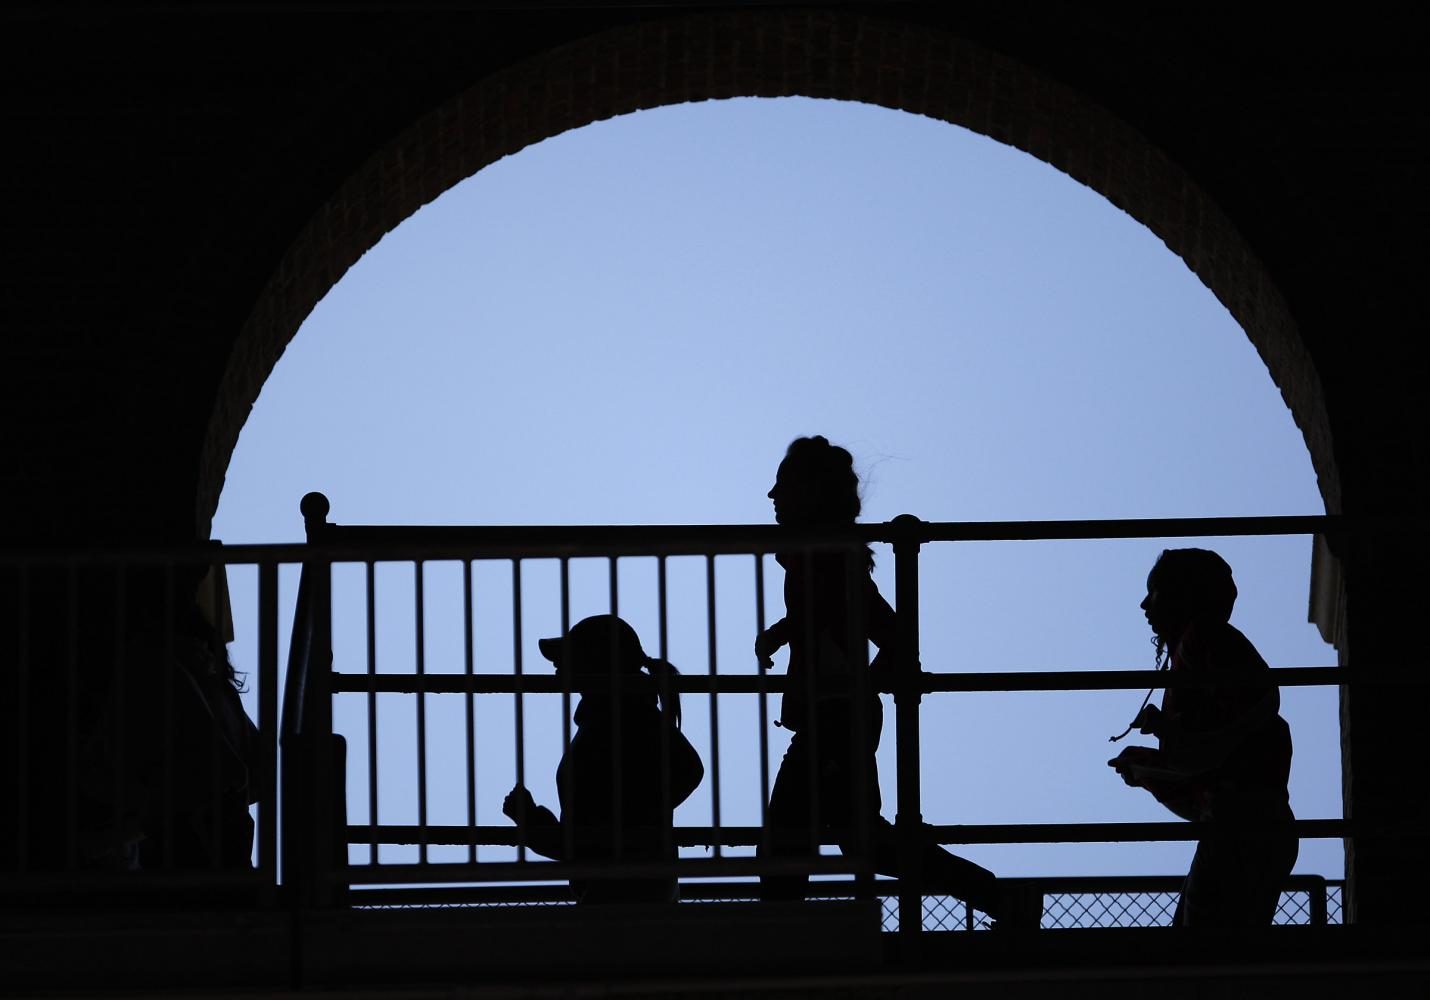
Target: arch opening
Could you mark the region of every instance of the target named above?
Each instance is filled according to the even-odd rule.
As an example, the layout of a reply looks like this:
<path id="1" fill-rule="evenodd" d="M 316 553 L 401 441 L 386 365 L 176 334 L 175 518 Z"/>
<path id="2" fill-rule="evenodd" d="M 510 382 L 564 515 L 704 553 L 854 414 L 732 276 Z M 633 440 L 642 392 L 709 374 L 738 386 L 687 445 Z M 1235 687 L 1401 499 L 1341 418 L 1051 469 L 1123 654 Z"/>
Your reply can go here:
<path id="1" fill-rule="evenodd" d="M 1083 97 L 1016 62 L 957 37 L 922 27 L 844 13 L 796 14 L 746 9 L 731 13 L 675 17 L 606 32 L 525 61 L 476 85 L 423 118 L 374 154 L 316 214 L 281 262 L 238 338 L 222 382 L 201 455 L 196 513 L 201 532 L 207 532 L 240 429 L 279 357 L 308 314 L 356 261 L 405 218 L 490 163 L 565 131 L 632 111 L 721 98 L 802 96 L 846 100 L 910 112 L 960 126 L 1028 153 L 1102 195 L 1154 233 L 1223 303 L 1248 336 L 1284 397 L 1309 450 L 1326 511 L 1339 511 L 1340 487 L 1320 381 L 1282 296 L 1233 223 L 1181 168 L 1130 127 Z"/>
<path id="2" fill-rule="evenodd" d="M 729 470 L 738 456 L 725 454 L 712 434 L 680 434 L 680 407 L 701 392 L 699 382 L 678 382 L 667 396 L 648 391 L 659 379 L 626 378 L 621 370 L 642 353 L 661 356 L 667 374 L 689 351 L 692 341 L 681 341 L 672 348 L 661 340 L 648 337 L 620 352 L 613 367 L 599 368 L 604 351 L 580 343 L 587 327 L 623 327 L 622 312 L 600 312 L 612 302 L 642 302 L 650 294 L 650 275 L 660 270 L 664 284 L 697 283 L 710 269 L 702 263 L 687 275 L 668 251 L 670 242 L 636 236 L 623 252 L 589 243 L 563 248 L 561 224 L 582 210 L 582 205 L 618 197 L 623 178 L 617 169 L 610 173 L 611 186 L 600 194 L 578 191 L 569 200 L 552 199 L 542 210 L 551 214 L 550 228 L 540 229 L 528 244 L 488 238 L 493 231 L 514 233 L 518 227 L 538 228 L 536 201 L 512 206 L 512 215 L 504 221 L 483 216 L 486 230 L 463 223 L 479 217 L 460 213 L 491 211 L 490 207 L 459 209 L 453 200 L 458 191 L 416 216 L 350 274 L 349 285 L 356 289 L 391 291 L 393 287 L 407 288 L 408 294 L 385 307 L 377 297 L 360 297 L 344 304 L 336 289 L 322 310 L 338 310 L 329 318 L 331 336 L 352 337 L 352 326 L 361 319 L 375 322 L 379 335 L 375 364 L 374 355 L 361 355 L 352 339 L 344 339 L 345 351 L 316 351 L 328 378 L 366 380 L 359 388 L 371 394 L 381 391 L 383 384 L 402 381 L 403 364 L 424 362 L 431 354 L 411 344 L 382 346 L 382 330 L 413 329 L 429 322 L 423 311 L 440 288 L 461 287 L 463 275 L 450 269 L 453 261 L 471 268 L 471 258 L 455 244 L 453 232 L 432 238 L 447 249 L 446 257 L 416 259 L 402 252 L 407 234 L 427 230 L 430 223 L 443 215 L 460 217 L 455 232 L 466 232 L 476 243 L 488 242 L 501 251 L 496 257 L 483 258 L 479 270 L 497 269 L 494 285 L 510 285 L 523 275 L 579 275 L 583 270 L 596 272 L 576 293 L 584 311 L 583 327 L 552 319 L 540 282 L 518 290 L 519 309 L 481 314 L 483 328 L 509 330 L 519 323 L 527 338 L 542 330 L 555 331 L 553 340 L 543 342 L 547 358 L 564 351 L 579 359 L 569 367 L 588 374 L 556 391 L 578 398 L 575 412 L 584 417 L 596 413 L 604 402 L 604 385 L 617 384 L 634 404 L 624 415 L 628 426 L 639 425 L 650 443 L 649 450 L 639 455 L 625 455 L 618 467 L 625 470 L 639 470 L 634 476 L 600 478 L 602 433 L 609 433 L 608 427 L 582 428 L 573 419 L 545 439 L 526 434 L 520 448 L 502 451 L 502 438 L 510 435 L 510 422 L 504 422 L 497 434 L 472 443 L 480 416 L 476 409 L 460 421 L 442 409 L 441 401 L 461 398 L 477 365 L 453 365 L 450 361 L 417 369 L 440 381 L 407 378 L 428 387 L 427 395 L 436 408 L 418 414 L 412 424 L 398 427 L 398 448 L 405 447 L 400 437 L 414 427 L 454 426 L 442 450 L 460 462 L 467 454 L 473 455 L 478 478 L 466 488 L 411 488 L 422 469 L 380 464 L 381 477 L 402 484 L 420 503 L 432 495 L 445 497 L 457 505 L 448 507 L 411 508 L 399 515 L 390 508 L 357 506 L 366 490 L 360 482 L 347 489 L 308 478 L 293 483 L 277 497 L 290 534 L 298 524 L 293 514 L 297 496 L 309 488 L 329 489 L 338 508 L 335 518 L 362 522 L 363 520 L 507 520 L 743 521 L 767 519 L 763 490 L 782 446 L 795 433 L 822 431 L 853 446 L 861 461 L 861 471 L 873 473 L 866 515 L 878 520 L 906 510 L 937 519 L 1004 517 L 1309 512 L 1314 507 L 1314 493 L 1307 489 L 1283 508 L 1269 511 L 1254 487 L 1237 500 L 1221 497 L 1212 509 L 1178 505 L 1177 494 L 1158 478 L 1157 469 L 1169 467 L 1193 474 L 1196 467 L 1174 461 L 1166 463 L 1155 437 L 1137 442 L 1119 435 L 1145 430 L 1136 425 L 1159 406 L 1163 386 L 1143 370 L 1125 380 L 1143 393 L 1131 417 L 1115 415 L 1087 438 L 1117 438 L 1111 453 L 1146 456 L 1124 467 L 1117 482 L 1118 497 L 1095 485 L 1106 480 L 1091 472 L 1084 478 L 1095 486 L 1074 500 L 1069 490 L 1048 489 L 1046 484 L 1074 480 L 1063 472 L 1047 479 L 1041 489 L 1029 489 L 1024 483 L 1011 491 L 970 499 L 970 489 L 946 485 L 915 484 L 902 476 L 908 471 L 948 464 L 949 442 L 961 449 L 957 465 L 978 472 L 968 479 L 994 485 L 1013 478 L 1011 470 L 990 464 L 1001 453 L 1014 456 L 1031 454 L 1032 444 L 1010 444 L 1013 441 L 1032 442 L 1038 438 L 1054 438 L 1054 447 L 1040 452 L 1049 468 L 1060 456 L 1093 466 L 1098 460 L 1085 440 L 1056 437 L 1069 427 L 1066 411 L 1052 417 L 1023 402 L 1001 411 L 997 435 L 965 418 L 954 426 L 975 427 L 980 433 L 949 436 L 922 435 L 929 440 L 920 456 L 902 442 L 884 443 L 867 429 L 860 435 L 860 417 L 866 420 L 895 395 L 891 390 L 873 394 L 875 401 L 866 412 L 844 413 L 842 429 L 837 425 L 841 411 L 849 411 L 840 401 L 855 398 L 881 375 L 879 361 L 900 377 L 915 378 L 919 392 L 905 393 L 910 398 L 936 399 L 948 386 L 936 376 L 955 367 L 945 356 L 942 363 L 911 366 L 899 363 L 909 354 L 884 349 L 865 353 L 874 359 L 838 376 L 838 390 L 828 393 L 835 399 L 816 415 L 798 420 L 786 414 L 786 422 L 762 421 L 758 425 L 769 440 L 758 440 L 756 434 L 731 435 L 736 453 L 758 448 L 764 461 L 758 470 L 744 476 L 707 474 L 712 470 Z M 1016 669 L 1034 662 L 1048 663 L 1048 649 L 1030 638 L 1038 635 L 1062 637 L 1055 646 L 1058 661 L 1051 666 L 1140 665 L 1146 662 L 1135 594 L 1148 562 L 1148 552 L 1129 547 L 1101 571 L 1106 574 L 1099 586 L 1085 588 L 1087 596 L 1099 596 L 1079 604 L 1065 581 L 1078 581 L 1079 588 L 1089 579 L 1082 551 L 1076 546 L 1047 548 L 1031 561 L 1009 560 L 1003 553 L 959 553 L 958 564 L 938 568 L 939 557 L 931 557 L 931 571 L 962 582 L 961 588 L 940 595 L 936 590 L 929 590 L 930 605 L 957 611 L 930 617 L 928 663 L 946 664 L 951 670 L 968 663 L 967 669 Z M 673 108 L 622 118 L 590 129 L 589 135 L 615 130 L 621 134 L 612 146 L 628 153 L 638 141 L 631 129 L 662 117 L 684 115 L 696 119 L 691 135 L 707 135 L 711 127 L 708 122 L 719 115 L 737 118 L 741 109 L 754 113 L 802 108 L 806 117 L 843 114 L 864 115 L 871 120 L 896 121 L 909 128 L 936 138 L 971 143 L 971 146 L 996 153 L 984 169 L 989 177 L 1021 168 L 1074 193 L 1073 206 L 1058 209 L 1076 216 L 1058 220 L 1070 233 L 1084 232 L 1101 218 L 1134 243 L 1133 268 L 1138 251 L 1157 264 L 1150 271 L 1120 272 L 1117 266 L 1104 267 L 1103 278 L 1125 281 L 1129 300 L 1133 290 L 1147 290 L 1165 281 L 1201 291 L 1140 227 L 1109 208 L 1091 192 L 1069 184 L 1064 177 L 1014 152 L 937 123 L 896 115 L 882 108 L 828 102 L 731 102 L 694 108 Z M 809 337 L 803 343 L 794 335 L 793 358 L 820 351 L 845 358 L 859 357 L 860 335 L 882 323 L 904 330 L 917 322 L 905 316 L 891 318 L 890 311 L 919 297 L 918 290 L 890 292 L 863 313 L 837 295 L 857 279 L 878 269 L 878 259 L 862 258 L 847 264 L 850 272 L 827 274 L 813 299 L 799 301 L 797 306 L 780 305 L 781 282 L 754 293 L 758 271 L 793 255 L 783 245 L 737 248 L 745 270 L 738 273 L 743 296 L 760 303 L 760 308 L 748 308 L 743 326 L 738 315 L 718 310 L 720 304 L 701 300 L 705 314 L 697 320 L 716 324 L 693 340 L 696 344 L 713 340 L 719 329 L 761 332 L 755 320 Z M 1058 779 L 1036 755 L 1028 756 L 1022 728 L 1028 718 L 1012 706 L 993 711 L 969 701 L 948 708 L 949 715 L 937 725 L 947 732 L 958 732 L 969 736 L 962 752 L 970 746 L 1000 748 L 1002 754 L 1020 774 L 1041 771 L 1049 780 L 1038 799 L 1074 813 L 1057 817 L 1018 813 L 1017 819 L 1094 819 L 1107 817 L 1078 812 L 1084 806 L 1070 800 L 1066 791 L 1090 778 L 1087 774 L 1062 773 Z M 927 290 L 949 285 L 949 272 L 960 273 L 969 287 L 986 287 L 1000 275 L 1025 284 L 1001 288 L 1000 301 L 1006 305 L 1033 297 L 1025 280 L 1008 262 L 1017 260 L 1021 246 L 1035 245 L 1049 260 L 1073 257 L 1076 247 L 1059 242 L 1049 232 L 1042 240 L 1013 240 L 996 255 L 990 244 L 1007 208 L 1006 204 L 988 206 L 989 218 L 981 222 L 965 215 L 962 226 L 982 225 L 986 239 L 976 243 L 972 257 L 949 259 L 929 252 L 933 258 L 921 273 L 903 264 L 888 268 L 907 277 L 913 271 Z M 1045 389 L 1059 379 L 1081 371 L 1079 346 L 1099 335 L 1095 327 L 1083 327 L 1061 345 L 1044 340 L 1036 347 L 1005 351 L 1002 369 L 975 366 L 950 395 L 961 398 L 980 388 L 978 383 L 997 383 L 997 377 L 1005 377 L 1008 385 Z M 732 334 L 722 339 L 720 355 L 699 355 L 695 360 L 702 378 L 714 372 L 721 376 L 700 402 L 708 409 L 723 399 L 777 396 L 782 381 L 768 378 L 756 366 L 745 365 L 745 356 L 763 349 L 758 338 L 739 340 Z M 485 397 L 484 406 L 491 419 L 524 413 L 529 419 L 531 408 L 548 409 L 553 405 L 549 382 L 539 377 L 530 358 L 525 369 L 518 360 L 491 357 L 495 347 L 482 360 L 497 371 L 480 392 L 473 390 L 474 399 L 494 390 L 506 393 L 497 405 Z M 542 495 L 512 481 L 524 475 L 523 454 L 535 448 L 548 464 L 570 470 L 582 502 L 580 509 L 534 506 Z M 564 148 L 571 163 L 571 147 L 584 138 L 578 131 L 528 151 L 477 178 L 462 191 L 475 191 L 483 183 L 500 184 L 505 177 L 535 173 L 539 191 L 559 176 L 552 173 L 552 159 L 560 160 Z M 951 785 L 951 798 L 930 797 L 930 815 L 957 815 L 961 821 L 1005 821 L 1013 817 L 995 813 L 978 814 L 990 782 L 1003 781 L 1007 773 L 992 771 L 973 775 L 962 785 Z M 634 478 L 639 485 L 653 468 L 671 479 L 719 487 L 703 490 L 698 500 L 709 505 L 672 510 L 668 497 L 654 491 L 612 492 L 616 478 Z M 1021 335 L 1046 332 L 1051 324 L 1045 315 L 989 317 L 965 330 L 965 347 L 979 340 L 1008 342 Z M 1238 340 L 1241 333 L 1203 293 L 1201 305 L 1175 310 L 1177 321 L 1186 323 L 1183 340 L 1195 341 L 1195 327 L 1216 323 L 1229 342 Z M 1010 621 L 1001 640 L 996 631 L 985 631 L 973 649 L 971 625 L 988 619 L 988 608 L 997 605 L 1023 610 L 1029 620 Z M 875 258 L 881 238 L 870 238 L 871 228 L 890 217 L 889 202 L 871 205 L 863 213 L 840 221 L 863 227 L 864 240 L 875 245 Z M 1036 291 L 1053 311 L 1070 301 L 1071 290 L 1080 282 L 1068 277 L 1065 288 L 1039 285 Z M 1085 369 L 1079 407 L 1084 414 L 1093 414 L 1098 389 L 1096 365 Z M 1107 718 L 1089 745 L 1102 750 L 1100 729 L 1119 730 L 1124 720 L 1113 718 L 1129 707 L 1114 699 L 1096 711 L 1106 711 Z M 791 199 L 801 197 L 796 189 L 780 189 L 767 195 L 770 203 L 758 210 L 764 212 L 791 211 Z M 503 511 L 481 507 L 491 493 L 507 493 L 519 497 L 520 507 Z M 1245 342 L 1239 340 L 1240 360 L 1230 368 L 1261 378 Z M 1304 662 L 1300 647 L 1267 648 L 1268 656 L 1280 662 Z M 302 456 L 299 476 L 313 477 L 312 448 L 289 448 L 289 453 Z M 608 270 L 613 264 L 626 262 L 643 243 L 648 255 L 636 259 L 625 278 Z M 407 260 L 403 272 L 373 271 L 387 250 L 390 262 Z M 1285 618 L 1288 607 L 1302 607 L 1303 591 L 1266 613 Z M 499 310 L 484 295 L 464 299 L 469 309 Z M 662 221 L 673 224 L 683 232 L 701 231 L 686 219 L 672 219 L 669 205 Z M 1174 364 L 1180 376 L 1190 377 L 1197 360 L 1191 354 Z M 1047 218 L 1047 202 L 1024 205 L 1028 219 Z M 1066 637 L 1081 632 L 1096 640 L 1074 652 Z M 810 312 L 818 298 L 831 298 L 829 313 L 815 320 Z M 563 436 L 590 433 L 580 446 L 560 451 Z M 898 183 L 877 184 L 880 190 L 903 193 L 897 190 L 910 184 L 907 169 Z M 574 157 L 589 174 L 596 169 L 589 149 Z M 826 137 L 847 133 L 848 125 L 835 121 L 823 128 Z M 902 142 L 864 143 L 874 149 L 896 149 L 903 153 L 908 148 Z M 820 243 L 838 247 L 842 241 L 837 233 L 821 232 Z M 789 133 L 789 122 L 777 120 L 767 128 L 771 134 Z M 1068 743 L 1079 741 L 1078 733 L 1063 730 L 1054 738 Z M 381 435 L 393 425 L 378 419 L 368 433 Z M 269 541 L 285 534 L 283 527 L 270 528 L 260 536 Z M 733 631 L 723 648 L 742 649 L 743 643 Z M 952 231 L 953 225 L 929 225 L 929 216 L 920 216 L 932 232 Z M 1139 347 L 1135 334 L 1119 342 L 1129 352 Z M 1032 416 L 1022 427 L 1007 425 L 1007 417 Z M 304 351 L 302 342 L 295 342 L 289 361 L 298 361 Z M 1321 704 L 1312 710 L 1334 718 L 1334 707 Z M 551 288 L 570 293 L 566 280 L 549 282 Z M 563 484 L 559 478 L 545 493 L 559 496 Z M 940 420 L 936 415 L 924 413 L 922 426 L 927 427 Z M 319 408 L 321 420 L 340 418 L 330 409 Z M 1333 778 L 1336 771 L 1334 759 L 1320 772 Z M 582 456 L 597 456 L 595 465 L 575 464 Z M 1147 491 L 1133 500 L 1125 492 L 1141 486 Z M 778 372 L 790 358 L 767 361 Z M 839 328 L 846 339 L 830 341 L 830 331 Z M 1015 643 L 1006 636 L 1017 631 L 1028 642 Z M 372 448 L 372 436 L 352 446 Z M 1249 563 L 1233 554 L 1232 563 L 1244 568 Z M 1247 595 L 1255 594 L 1258 588 L 1243 580 Z M 991 857 L 987 861 L 1006 871 L 1008 866 Z M 847 190 L 852 194 L 861 190 L 857 179 Z M 761 268 L 748 263 L 752 256 L 764 261 Z M 400 628 L 395 646 L 407 644 Z M 817 214 L 817 204 L 805 211 L 805 218 Z M 609 230 L 615 224 L 609 220 L 595 225 Z M 653 181 L 638 185 L 649 195 Z M 1068 719 L 1043 724 L 1066 727 Z M 1000 725 L 999 718 L 1018 720 L 1015 724 Z M 950 160 L 932 160 L 934 170 Z M 354 399 L 375 398 L 354 391 Z M 270 483 L 275 479 L 270 468 L 264 476 Z M 1117 635 L 1116 643 L 1104 642 L 1104 637 Z M 928 167 L 929 158 L 912 157 Z M 679 465 L 678 462 L 693 457 L 692 465 Z M 1321 793 L 1336 794 L 1335 784 Z M 892 774 L 892 768 L 886 760 L 884 774 Z M 1034 378 L 1028 378 L 1028 368 L 1037 369 Z M 1091 776 L 1094 781 L 1107 776 L 1101 772 Z M 656 324 L 659 329 L 669 329 L 669 322 Z M 1116 297 L 1111 293 L 1100 296 L 1104 301 Z M 670 318 L 667 312 L 659 313 L 662 321 Z M 1168 504 L 1149 508 L 1137 504 Z M 1229 367 L 1214 362 L 1209 368 Z M 804 137 L 806 148 L 815 141 Z M 1267 570 L 1270 578 L 1280 570 Z M 730 393 L 722 393 L 724 387 L 733 387 Z"/>

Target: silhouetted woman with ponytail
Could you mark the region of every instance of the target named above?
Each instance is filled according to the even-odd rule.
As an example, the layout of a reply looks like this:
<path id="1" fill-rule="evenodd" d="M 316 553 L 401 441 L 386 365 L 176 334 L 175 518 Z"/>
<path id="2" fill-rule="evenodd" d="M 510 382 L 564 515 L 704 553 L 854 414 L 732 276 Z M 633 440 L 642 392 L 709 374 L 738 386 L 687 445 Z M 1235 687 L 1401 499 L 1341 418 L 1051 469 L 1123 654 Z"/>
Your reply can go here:
<path id="1" fill-rule="evenodd" d="M 614 615 L 598 615 L 581 620 L 562 637 L 539 640 L 539 649 L 581 698 L 573 717 L 577 728 L 556 772 L 561 818 L 536 803 L 525 787 L 518 785 L 506 796 L 502 811 L 518 824 L 521 841 L 529 849 L 550 859 L 598 863 L 673 861 L 677 855 L 671 837 L 674 809 L 696 789 L 705 773 L 699 755 L 681 733 L 679 695 L 669 682 L 678 672 L 666 661 L 646 655 L 632 626 Z M 676 878 L 572 878 L 571 885 L 579 902 L 674 901 L 677 891 Z"/>
<path id="2" fill-rule="evenodd" d="M 873 865 L 878 874 L 899 875 L 895 829 L 879 815 L 881 804 L 875 755 L 882 726 L 882 704 L 871 679 L 854 676 L 866 652 L 850 645 L 851 640 L 871 643 L 880 650 L 870 668 L 873 675 L 880 673 L 895 647 L 896 615 L 872 581 L 873 557 L 867 550 L 854 555 L 857 585 L 852 586 L 846 551 L 791 551 L 775 556 L 784 573 L 785 616 L 756 637 L 755 654 L 766 667 L 776 650 L 789 646 L 787 679 L 778 725 L 794 732 L 770 794 L 760 854 L 763 858 L 812 855 L 811 828 L 849 854 L 856 850 L 858 825 L 869 824 Z M 806 530 L 854 525 L 862 507 L 851 453 L 820 436 L 797 439 L 790 445 L 769 494 L 778 524 Z M 993 873 L 929 843 L 921 854 L 924 889 L 955 895 L 996 918 L 1007 918 L 1012 908 Z M 799 899 L 805 894 L 806 876 L 774 875 L 761 879 L 764 899 Z M 850 607 L 850 592 L 858 594 L 859 605 Z"/>

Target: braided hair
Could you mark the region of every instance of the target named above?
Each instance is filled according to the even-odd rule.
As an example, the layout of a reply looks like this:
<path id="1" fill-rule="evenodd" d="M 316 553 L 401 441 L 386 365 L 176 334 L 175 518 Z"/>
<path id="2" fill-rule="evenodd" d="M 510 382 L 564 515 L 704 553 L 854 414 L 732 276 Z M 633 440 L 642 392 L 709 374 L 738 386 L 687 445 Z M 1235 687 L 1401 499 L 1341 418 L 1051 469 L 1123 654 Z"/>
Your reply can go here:
<path id="1" fill-rule="evenodd" d="M 1220 555 L 1210 550 L 1189 547 L 1163 550 L 1148 576 L 1148 589 L 1158 591 L 1159 601 L 1174 607 L 1190 619 L 1207 619 L 1223 623 L 1229 621 L 1238 593 L 1230 567 Z M 1154 648 L 1154 668 L 1159 671 L 1166 669 L 1171 651 L 1165 637 L 1155 632 L 1150 641 Z M 1155 688 L 1148 692 L 1131 725 L 1119 735 L 1109 738 L 1115 743 L 1132 731 L 1136 718 L 1150 701 Z"/>

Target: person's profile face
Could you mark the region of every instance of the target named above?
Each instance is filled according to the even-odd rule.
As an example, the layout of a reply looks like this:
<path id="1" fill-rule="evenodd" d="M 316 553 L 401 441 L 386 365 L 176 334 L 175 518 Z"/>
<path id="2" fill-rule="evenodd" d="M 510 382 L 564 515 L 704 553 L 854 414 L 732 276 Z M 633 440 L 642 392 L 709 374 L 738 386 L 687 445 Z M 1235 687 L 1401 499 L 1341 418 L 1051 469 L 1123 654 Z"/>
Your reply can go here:
<path id="1" fill-rule="evenodd" d="M 796 524 L 808 522 L 818 502 L 817 492 L 808 475 L 802 475 L 787 459 L 780 464 L 775 482 L 767 494 L 773 503 L 776 522 L 780 524 Z"/>
<path id="2" fill-rule="evenodd" d="M 783 519 L 782 512 L 785 493 L 782 489 L 782 484 L 778 476 L 775 483 L 768 492 L 767 497 L 773 502 L 774 515 L 777 523 L 783 523 Z"/>
<path id="3" fill-rule="evenodd" d="M 1160 579 L 1155 566 L 1147 580 L 1147 593 L 1140 604 L 1149 625 L 1156 635 L 1169 642 L 1175 639 L 1184 623 L 1185 614 L 1174 590 L 1167 587 L 1166 581 Z"/>
<path id="4" fill-rule="evenodd" d="M 569 658 L 565 655 L 565 651 L 562 652 L 550 659 L 551 664 L 554 674 L 559 678 L 568 676 L 571 672 L 569 669 Z"/>
<path id="5" fill-rule="evenodd" d="M 584 695 L 589 693 L 595 680 L 589 672 L 583 671 L 582 665 L 571 652 L 566 650 L 563 654 L 551 661 L 555 675 L 574 693 Z"/>

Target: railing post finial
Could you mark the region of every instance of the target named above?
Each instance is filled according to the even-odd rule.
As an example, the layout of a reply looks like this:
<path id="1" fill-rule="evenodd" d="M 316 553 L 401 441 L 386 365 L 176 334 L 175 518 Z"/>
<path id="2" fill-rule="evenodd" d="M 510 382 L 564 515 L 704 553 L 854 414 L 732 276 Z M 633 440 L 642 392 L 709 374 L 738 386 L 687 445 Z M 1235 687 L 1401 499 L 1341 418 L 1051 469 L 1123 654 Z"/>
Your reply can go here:
<path id="1" fill-rule="evenodd" d="M 304 518 L 306 532 L 310 540 L 327 525 L 327 517 L 331 508 L 330 501 L 323 493 L 314 491 L 306 494 L 300 502 L 300 510 Z"/>
<path id="2" fill-rule="evenodd" d="M 905 513 L 896 516 L 889 523 L 892 528 L 896 529 L 896 545 L 900 542 L 913 544 L 916 548 L 922 545 L 922 536 L 919 529 L 926 523 L 916 515 Z"/>
<path id="3" fill-rule="evenodd" d="M 922 520 L 906 513 L 892 520 L 895 564 L 896 646 L 895 720 L 897 813 L 896 818 L 898 864 L 901 884 L 898 907 L 902 948 L 907 955 L 917 955 L 920 944 L 923 921 L 921 886 L 922 880 L 922 829 L 920 759 L 920 719 L 921 677 L 919 639 L 919 554 L 922 541 Z"/>

